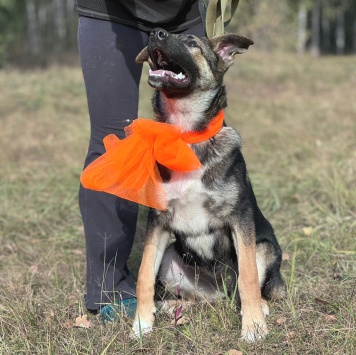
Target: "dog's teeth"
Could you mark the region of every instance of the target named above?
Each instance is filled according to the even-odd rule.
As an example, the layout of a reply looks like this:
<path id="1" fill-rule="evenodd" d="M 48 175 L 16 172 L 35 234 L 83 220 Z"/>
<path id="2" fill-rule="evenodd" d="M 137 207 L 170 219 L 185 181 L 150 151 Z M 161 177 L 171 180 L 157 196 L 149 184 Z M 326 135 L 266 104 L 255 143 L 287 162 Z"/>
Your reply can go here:
<path id="1" fill-rule="evenodd" d="M 161 69 L 157 70 L 153 70 L 149 69 L 149 76 L 156 77 L 161 77 L 166 76 L 166 75 L 178 80 L 183 80 L 187 77 L 182 72 L 178 74 L 176 74 L 170 71 L 168 71 Z"/>
<path id="2" fill-rule="evenodd" d="M 165 75 L 165 71 L 163 70 L 154 71 L 150 69 L 149 72 L 149 76 L 161 77 Z"/>

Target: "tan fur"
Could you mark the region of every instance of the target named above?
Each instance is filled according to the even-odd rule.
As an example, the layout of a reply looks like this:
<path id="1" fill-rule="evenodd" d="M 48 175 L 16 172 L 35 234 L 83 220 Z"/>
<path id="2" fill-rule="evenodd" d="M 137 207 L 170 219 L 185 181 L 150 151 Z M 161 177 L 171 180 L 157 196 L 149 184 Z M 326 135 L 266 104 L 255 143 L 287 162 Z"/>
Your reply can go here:
<path id="1" fill-rule="evenodd" d="M 255 236 L 253 235 L 246 236 L 240 231 L 238 227 L 235 226 L 233 235 L 235 239 L 234 242 L 237 250 L 239 271 L 238 284 L 241 302 L 242 324 L 242 337 L 246 340 L 255 340 L 254 337 L 262 336 L 268 332 L 261 305 L 262 300 L 258 277 L 256 258 L 256 251 Z"/>
<path id="2" fill-rule="evenodd" d="M 155 281 L 163 255 L 169 239 L 169 233 L 156 226 L 146 238 L 143 255 L 139 271 L 136 289 L 136 293 L 138 302 L 134 323 L 138 327 L 137 331 L 140 332 L 140 329 L 143 328 L 143 334 L 146 327 L 148 332 L 153 324 L 155 316 L 154 294 L 155 290 Z M 145 324 L 141 324 L 142 321 Z"/>

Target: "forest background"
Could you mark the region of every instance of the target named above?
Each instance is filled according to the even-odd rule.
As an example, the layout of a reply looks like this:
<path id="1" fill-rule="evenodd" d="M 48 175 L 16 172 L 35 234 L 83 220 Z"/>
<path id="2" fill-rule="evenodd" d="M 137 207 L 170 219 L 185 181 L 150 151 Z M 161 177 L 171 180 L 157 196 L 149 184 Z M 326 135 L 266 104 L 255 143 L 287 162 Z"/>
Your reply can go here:
<path id="1" fill-rule="evenodd" d="M 228 29 L 233 32 L 237 31 L 254 38 L 258 47 L 270 50 L 279 50 L 296 51 L 300 53 L 310 52 L 315 56 L 323 54 L 336 54 L 340 55 L 356 53 L 356 0 L 350 0 L 250 0 L 240 2 L 237 13 Z M 7 64 L 44 66 L 54 62 L 63 62 L 64 57 L 68 58 L 77 54 L 76 37 L 77 16 L 75 10 L 75 0 L 0 0 L 0 67 Z"/>

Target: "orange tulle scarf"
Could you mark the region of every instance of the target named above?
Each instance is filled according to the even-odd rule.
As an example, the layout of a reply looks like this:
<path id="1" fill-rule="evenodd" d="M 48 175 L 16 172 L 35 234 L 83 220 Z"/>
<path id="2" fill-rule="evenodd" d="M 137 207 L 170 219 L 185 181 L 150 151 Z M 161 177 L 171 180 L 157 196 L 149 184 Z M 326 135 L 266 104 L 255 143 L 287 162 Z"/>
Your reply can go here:
<path id="1" fill-rule="evenodd" d="M 223 126 L 224 112 L 222 109 L 205 130 L 200 132 L 183 132 L 175 125 L 137 118 L 129 127 L 125 128 L 126 138 L 121 141 L 114 133 L 104 137 L 105 153 L 85 168 L 81 176 L 81 183 L 85 188 L 110 193 L 131 201 L 161 210 L 166 210 L 168 203 L 156 162 L 161 164 L 169 169 L 185 173 L 201 168 L 201 163 L 189 145 L 193 143 L 199 143 L 207 140 L 217 134 Z"/>

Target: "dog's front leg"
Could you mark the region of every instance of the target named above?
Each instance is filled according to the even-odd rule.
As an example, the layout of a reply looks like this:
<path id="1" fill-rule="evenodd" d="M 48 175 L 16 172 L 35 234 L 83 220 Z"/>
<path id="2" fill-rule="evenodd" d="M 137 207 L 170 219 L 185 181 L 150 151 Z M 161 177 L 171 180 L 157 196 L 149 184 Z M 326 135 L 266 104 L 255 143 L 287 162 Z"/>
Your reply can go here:
<path id="1" fill-rule="evenodd" d="M 169 239 L 170 233 L 159 226 L 149 227 L 148 228 L 141 264 L 139 271 L 136 289 L 137 303 L 137 308 L 133 325 L 133 331 L 136 337 L 139 337 L 152 331 L 156 311 L 154 303 L 155 280 Z"/>
<path id="2" fill-rule="evenodd" d="M 255 230 L 253 220 L 247 222 L 245 218 L 242 223 L 234 223 L 232 227 L 234 242 L 238 257 L 238 286 L 241 302 L 242 324 L 242 339 L 246 341 L 251 342 L 258 340 L 263 339 L 268 332 L 261 305 L 261 293 L 259 285 L 256 258 L 256 245 Z"/>

